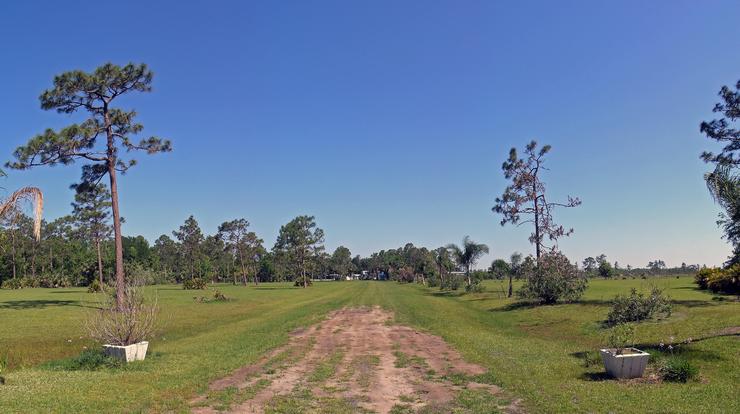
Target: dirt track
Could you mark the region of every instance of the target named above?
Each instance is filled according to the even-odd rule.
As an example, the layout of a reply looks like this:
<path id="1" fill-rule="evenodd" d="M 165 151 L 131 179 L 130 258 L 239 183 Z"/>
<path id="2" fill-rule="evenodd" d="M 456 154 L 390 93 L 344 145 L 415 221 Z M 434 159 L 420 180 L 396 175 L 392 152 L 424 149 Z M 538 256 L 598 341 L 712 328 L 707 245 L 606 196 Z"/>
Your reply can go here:
<path id="1" fill-rule="evenodd" d="M 391 324 L 392 314 L 377 308 L 341 309 L 330 314 L 324 322 L 292 334 L 288 344 L 267 354 L 255 364 L 246 366 L 211 384 L 209 395 L 200 397 L 190 402 L 194 412 L 203 413 L 221 412 L 248 413 L 281 412 L 281 403 L 301 406 L 302 412 L 365 412 L 388 413 L 396 406 L 414 410 L 424 407 L 431 412 L 449 412 L 459 392 L 466 389 L 502 400 L 502 391 L 496 386 L 476 382 L 475 378 L 486 372 L 484 368 L 464 361 L 459 353 L 446 344 L 441 338 L 416 331 L 410 328 Z M 517 400 L 511 403 L 502 403 L 496 408 L 506 412 L 518 412 Z"/>

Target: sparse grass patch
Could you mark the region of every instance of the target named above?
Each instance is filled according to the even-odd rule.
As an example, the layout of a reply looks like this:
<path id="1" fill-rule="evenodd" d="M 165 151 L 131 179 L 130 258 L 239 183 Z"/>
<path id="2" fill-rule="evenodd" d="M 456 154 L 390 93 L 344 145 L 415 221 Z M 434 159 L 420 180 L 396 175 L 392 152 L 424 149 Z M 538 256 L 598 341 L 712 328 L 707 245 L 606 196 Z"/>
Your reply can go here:
<path id="1" fill-rule="evenodd" d="M 322 361 L 313 371 L 308 378 L 309 382 L 321 382 L 325 381 L 333 376 L 336 372 L 338 365 L 343 359 L 344 353 L 340 351 L 334 351 L 329 358 Z"/>

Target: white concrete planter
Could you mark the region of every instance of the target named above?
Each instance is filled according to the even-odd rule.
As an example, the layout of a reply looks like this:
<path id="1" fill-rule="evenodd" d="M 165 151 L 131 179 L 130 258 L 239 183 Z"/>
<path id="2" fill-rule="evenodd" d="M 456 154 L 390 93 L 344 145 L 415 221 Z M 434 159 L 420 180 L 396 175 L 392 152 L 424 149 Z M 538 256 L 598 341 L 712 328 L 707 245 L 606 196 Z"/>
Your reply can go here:
<path id="1" fill-rule="evenodd" d="M 615 378 L 625 379 L 642 377 L 649 358 L 649 354 L 635 348 L 626 348 L 622 354 L 617 354 L 615 349 L 601 349 L 600 352 L 607 374 Z"/>
<path id="2" fill-rule="evenodd" d="M 142 360 L 144 360 L 148 349 L 148 341 L 143 341 L 138 343 L 125 346 L 109 345 L 104 345 L 104 353 L 110 356 L 121 360 L 127 362 Z"/>

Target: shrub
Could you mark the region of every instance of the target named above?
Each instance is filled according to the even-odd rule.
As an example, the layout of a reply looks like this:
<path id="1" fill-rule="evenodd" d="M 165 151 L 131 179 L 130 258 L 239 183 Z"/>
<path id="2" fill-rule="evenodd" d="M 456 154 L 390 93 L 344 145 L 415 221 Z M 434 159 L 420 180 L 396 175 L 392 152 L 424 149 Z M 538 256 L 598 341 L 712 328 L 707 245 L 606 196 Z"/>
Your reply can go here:
<path id="1" fill-rule="evenodd" d="M 202 290 L 207 288 L 207 280 L 200 278 L 192 278 L 184 280 L 182 285 L 184 290 Z"/>
<path id="2" fill-rule="evenodd" d="M 89 286 L 88 287 L 88 293 L 94 293 L 103 292 L 104 290 L 104 285 L 101 284 L 98 279 L 93 279 Z"/>
<path id="3" fill-rule="evenodd" d="M 44 368 L 52 370 L 77 371 L 93 371 L 101 369 L 121 368 L 123 365 L 123 361 L 107 355 L 101 350 L 84 350 L 80 355 L 65 359 L 49 362 L 43 365 Z"/>
<path id="4" fill-rule="evenodd" d="M 706 288 L 715 293 L 736 294 L 740 294 L 740 264 L 735 264 L 728 268 L 721 271 L 714 272 L 707 277 Z"/>
<path id="5" fill-rule="evenodd" d="M 11 278 L 13 279 L 8 279 L 4 281 L 3 280 L 2 287 L 4 289 L 21 289 L 27 287 L 26 282 L 24 278 Z"/>
<path id="6" fill-rule="evenodd" d="M 123 302 L 120 308 L 116 305 L 115 294 L 105 296 L 104 300 L 99 309 L 91 313 L 87 319 L 85 326 L 90 337 L 104 344 L 117 345 L 130 345 L 148 339 L 154 332 L 156 317 L 158 310 L 156 302 L 149 304 L 144 296 L 142 282 L 135 279 L 130 279 L 124 288 Z"/>
<path id="7" fill-rule="evenodd" d="M 607 325 L 614 325 L 627 322 L 636 322 L 652 318 L 656 316 L 667 317 L 671 315 L 672 308 L 671 307 L 670 298 L 663 294 L 662 290 L 654 286 L 647 297 L 633 288 L 629 296 L 619 295 L 613 300 L 611 309 L 607 317 Z"/>
<path id="8" fill-rule="evenodd" d="M 675 382 L 684 382 L 684 383 L 697 377 L 698 373 L 698 369 L 694 366 L 685 358 L 671 355 L 660 363 L 659 373 L 664 381 Z"/>
<path id="9" fill-rule="evenodd" d="M 8 364 L 7 359 L 7 355 L 1 358 L 0 359 L 0 385 L 4 385 L 5 383 L 5 379 L 3 375 L 4 372 L 7 368 Z"/>
<path id="10" fill-rule="evenodd" d="M 443 284 L 442 282 L 439 288 L 449 290 L 458 290 L 462 282 L 461 276 L 453 274 L 447 274 L 444 279 Z"/>
<path id="11" fill-rule="evenodd" d="M 721 272 L 721 269 L 717 268 L 701 268 L 696 274 L 694 278 L 695 282 L 700 289 L 708 289 L 708 283 L 709 277 L 716 273 Z"/>
<path id="12" fill-rule="evenodd" d="M 535 299 L 544 304 L 553 304 L 559 300 L 572 301 L 581 297 L 587 286 L 588 281 L 585 276 L 578 271 L 575 265 L 571 264 L 567 257 L 560 252 L 554 251 L 541 256 L 537 264 L 528 274 L 526 282 L 518 293 L 520 298 L 529 299 Z"/>
<path id="13" fill-rule="evenodd" d="M 617 325 L 611 329 L 607 338 L 607 345 L 610 349 L 614 349 L 616 354 L 620 356 L 626 348 L 634 346 L 635 340 L 635 328 L 632 324 L 624 323 Z"/>
<path id="14" fill-rule="evenodd" d="M 614 269 L 610 263 L 605 261 L 604 261 L 599 264 L 598 271 L 599 276 L 603 277 L 604 278 L 610 278 L 615 275 L 613 274 L 615 273 Z"/>
<path id="15" fill-rule="evenodd" d="M 70 277 L 60 273 L 48 273 L 39 276 L 35 278 L 30 278 L 32 287 L 53 288 L 64 288 L 69 287 L 74 285 L 74 284 Z"/>

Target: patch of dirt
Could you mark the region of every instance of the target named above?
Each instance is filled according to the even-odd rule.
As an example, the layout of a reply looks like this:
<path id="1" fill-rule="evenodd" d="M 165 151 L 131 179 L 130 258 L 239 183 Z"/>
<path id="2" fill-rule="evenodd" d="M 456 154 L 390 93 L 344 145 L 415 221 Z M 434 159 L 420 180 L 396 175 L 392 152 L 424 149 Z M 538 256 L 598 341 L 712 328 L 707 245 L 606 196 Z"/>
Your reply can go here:
<path id="1" fill-rule="evenodd" d="M 466 362 L 459 353 L 444 342 L 441 338 L 414 330 L 408 327 L 391 324 L 392 314 L 378 307 L 343 309 L 330 313 L 325 321 L 317 325 L 292 332 L 288 345 L 271 351 L 254 364 L 238 369 L 233 373 L 210 384 L 208 395 L 191 400 L 192 411 L 198 413 L 226 412 L 237 413 L 264 413 L 276 397 L 294 395 L 299 391 L 308 391 L 317 401 L 338 400 L 356 407 L 356 411 L 388 413 L 397 405 L 414 409 L 443 406 L 451 403 L 461 390 L 481 390 L 503 398 L 502 391 L 498 386 L 476 382 L 476 377 L 487 372 L 483 367 Z M 225 391 L 236 389 L 236 397 L 224 404 L 216 396 Z M 497 408 L 505 412 L 521 412 L 518 399 L 508 405 Z"/>

